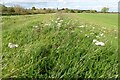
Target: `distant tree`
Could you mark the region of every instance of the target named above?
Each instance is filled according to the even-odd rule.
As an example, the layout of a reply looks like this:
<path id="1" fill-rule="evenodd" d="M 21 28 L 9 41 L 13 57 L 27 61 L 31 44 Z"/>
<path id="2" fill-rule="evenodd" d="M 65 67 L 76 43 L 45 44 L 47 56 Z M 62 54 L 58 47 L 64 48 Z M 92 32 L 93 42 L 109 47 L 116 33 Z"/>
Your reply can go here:
<path id="1" fill-rule="evenodd" d="M 32 10 L 36 10 L 36 8 L 34 7 L 32 7 Z"/>
<path id="2" fill-rule="evenodd" d="M 70 10 L 67 8 L 65 8 L 65 12 L 68 13 Z"/>
<path id="3" fill-rule="evenodd" d="M 15 12 L 15 11 L 13 7 L 8 7 L 7 10 L 10 14 L 11 13 Z"/>
<path id="4" fill-rule="evenodd" d="M 90 13 L 96 13 L 98 11 L 94 10 L 90 10 Z"/>
<path id="5" fill-rule="evenodd" d="M 65 10 L 63 7 L 61 10 Z"/>
<path id="6" fill-rule="evenodd" d="M 2 12 L 6 12 L 7 11 L 7 7 L 6 6 L 1 4 L 0 7 L 0 11 Z"/>
<path id="7" fill-rule="evenodd" d="M 46 8 L 43 8 L 43 10 L 46 10 Z"/>
<path id="8" fill-rule="evenodd" d="M 15 13 L 18 14 L 24 14 L 25 10 L 25 9 L 18 5 L 14 6 Z"/>
<path id="9" fill-rule="evenodd" d="M 75 13 L 75 11 L 74 10 L 70 10 L 71 13 Z"/>
<path id="10" fill-rule="evenodd" d="M 46 11 L 46 13 L 52 13 L 52 11 L 49 7 Z"/>
<path id="11" fill-rule="evenodd" d="M 82 11 L 80 10 L 78 10 L 77 13 L 82 13 Z"/>
<path id="12" fill-rule="evenodd" d="M 101 10 L 101 12 L 105 13 L 109 11 L 109 8 L 105 7 L 104 6 Z"/>

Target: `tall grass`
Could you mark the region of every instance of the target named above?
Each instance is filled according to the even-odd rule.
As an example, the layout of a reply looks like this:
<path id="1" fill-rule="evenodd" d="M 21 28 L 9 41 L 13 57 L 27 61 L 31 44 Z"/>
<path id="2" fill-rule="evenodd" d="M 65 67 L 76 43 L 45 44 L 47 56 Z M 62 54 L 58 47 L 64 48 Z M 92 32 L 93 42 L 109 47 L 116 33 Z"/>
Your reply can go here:
<path id="1" fill-rule="evenodd" d="M 118 67 L 117 52 L 118 48 L 117 43 L 117 31 L 115 30 L 111 30 L 104 27 L 98 25 L 90 24 L 81 21 L 76 19 L 80 19 L 74 14 L 69 15 L 65 14 L 66 15 L 55 15 L 55 14 L 51 17 L 49 18 L 47 17 L 52 15 L 43 16 L 45 15 L 39 15 L 33 16 L 26 18 L 25 16 L 7 17 L 3 18 L 3 38 L 2 36 L 3 41 L 2 42 L 3 46 L 2 55 L 3 55 L 2 60 L 2 68 L 3 78 L 12 77 L 27 78 L 25 77 L 34 78 L 67 78 L 71 77 L 76 78 L 80 77 L 83 78 L 116 78 L 118 75 L 117 65 Z M 105 46 L 98 46 L 93 43 L 94 38 L 105 43 Z M 19 45 L 19 47 L 17 48 L 9 48 L 8 45 L 9 42 L 14 43 Z M 103 32 L 104 36 L 100 36 Z M 39 27 L 34 27 L 32 26 L 37 26 Z M 13 20 L 14 17 L 14 22 Z"/>

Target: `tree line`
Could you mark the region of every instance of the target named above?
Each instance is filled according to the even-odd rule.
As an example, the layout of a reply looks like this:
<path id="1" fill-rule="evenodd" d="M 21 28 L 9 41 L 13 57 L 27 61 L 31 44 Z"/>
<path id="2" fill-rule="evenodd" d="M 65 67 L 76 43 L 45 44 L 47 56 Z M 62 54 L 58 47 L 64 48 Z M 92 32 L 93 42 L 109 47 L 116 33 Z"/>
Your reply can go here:
<path id="1" fill-rule="evenodd" d="M 64 8 L 60 9 L 56 8 L 58 9 L 43 8 L 38 9 L 38 8 L 33 7 L 30 9 L 26 9 L 18 5 L 11 7 L 6 7 L 6 6 L 1 4 L 0 6 L 0 10 L 2 13 L 2 15 L 19 15 L 32 14 L 41 14 L 54 13 L 60 12 L 61 13 L 97 13 L 97 10 L 84 10 L 72 9 Z M 105 7 L 101 9 L 101 12 L 106 13 L 104 12 L 108 12 L 108 10 L 110 9 Z"/>

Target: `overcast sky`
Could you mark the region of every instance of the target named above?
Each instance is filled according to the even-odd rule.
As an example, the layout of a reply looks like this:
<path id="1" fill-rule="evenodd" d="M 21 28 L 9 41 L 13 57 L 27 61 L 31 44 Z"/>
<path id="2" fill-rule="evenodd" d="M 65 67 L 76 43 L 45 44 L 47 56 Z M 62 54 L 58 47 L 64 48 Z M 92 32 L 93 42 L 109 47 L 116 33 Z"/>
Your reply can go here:
<path id="1" fill-rule="evenodd" d="M 34 6 L 38 8 L 45 8 L 43 7 L 48 8 L 58 8 L 56 7 L 60 8 L 64 8 L 79 9 L 95 9 L 99 11 L 100 11 L 102 7 L 109 7 L 110 9 L 110 11 L 118 11 L 118 3 L 120 0 L 1 0 L 0 3 L 7 5 L 5 6 L 10 6 L 19 5 L 26 8 L 32 8 L 30 7 Z"/>

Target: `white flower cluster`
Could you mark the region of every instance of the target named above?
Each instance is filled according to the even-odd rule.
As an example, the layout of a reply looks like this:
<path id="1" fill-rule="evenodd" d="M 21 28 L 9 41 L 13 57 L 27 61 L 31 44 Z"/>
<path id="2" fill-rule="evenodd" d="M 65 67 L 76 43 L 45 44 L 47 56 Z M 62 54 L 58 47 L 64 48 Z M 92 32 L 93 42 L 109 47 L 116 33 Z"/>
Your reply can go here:
<path id="1" fill-rule="evenodd" d="M 8 46 L 10 48 L 14 48 L 18 47 L 18 44 L 9 43 Z"/>
<path id="2" fill-rule="evenodd" d="M 82 25 L 77 27 L 81 28 L 84 28 L 86 26 Z"/>
<path id="3" fill-rule="evenodd" d="M 105 46 L 105 43 L 99 41 L 95 39 L 94 38 L 93 43 L 95 43 L 95 45 L 100 46 Z"/>
<path id="4" fill-rule="evenodd" d="M 38 28 L 38 26 L 33 26 L 33 28 Z"/>

